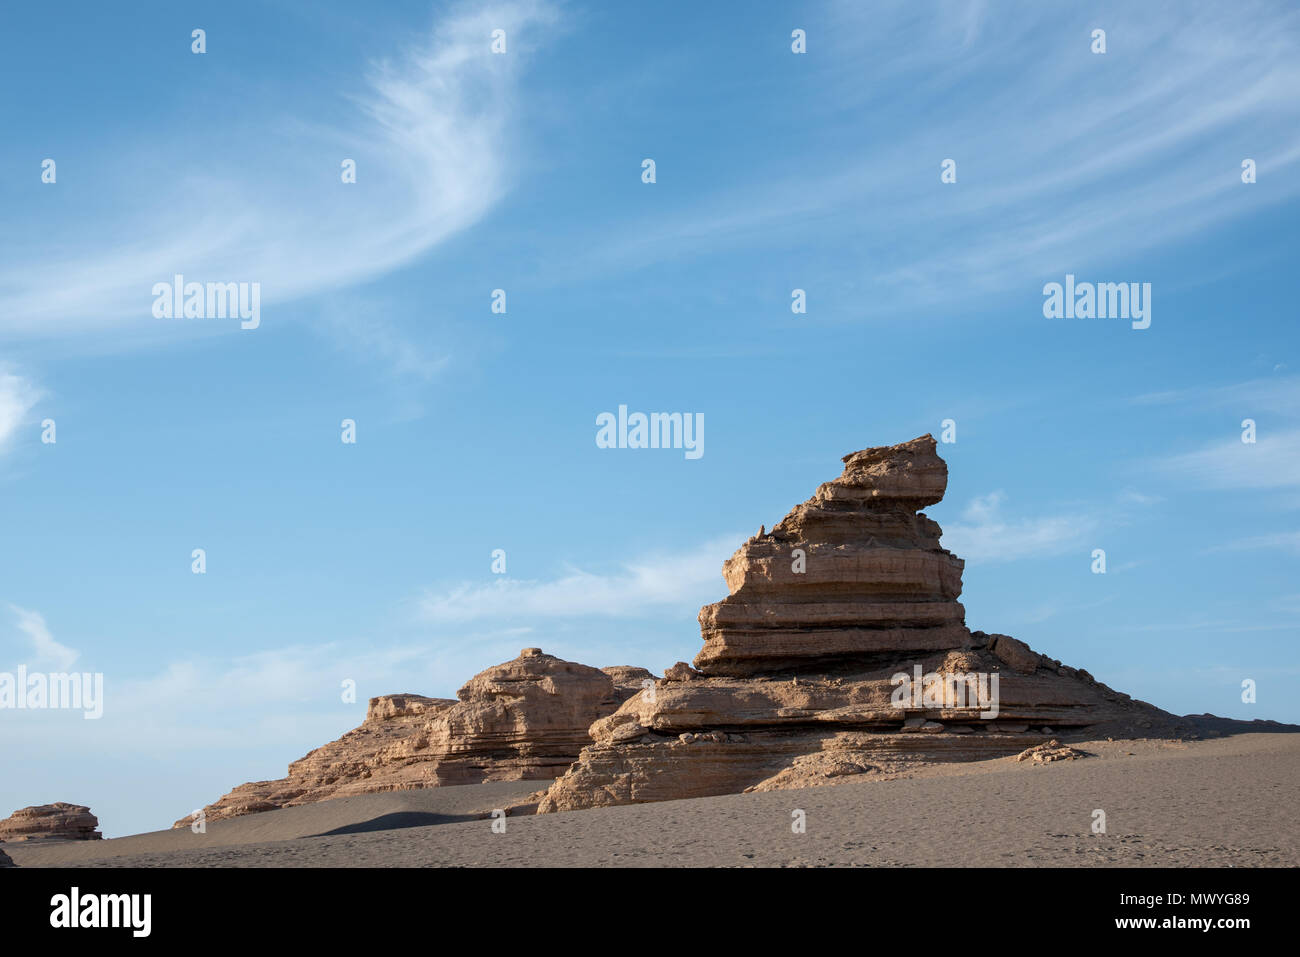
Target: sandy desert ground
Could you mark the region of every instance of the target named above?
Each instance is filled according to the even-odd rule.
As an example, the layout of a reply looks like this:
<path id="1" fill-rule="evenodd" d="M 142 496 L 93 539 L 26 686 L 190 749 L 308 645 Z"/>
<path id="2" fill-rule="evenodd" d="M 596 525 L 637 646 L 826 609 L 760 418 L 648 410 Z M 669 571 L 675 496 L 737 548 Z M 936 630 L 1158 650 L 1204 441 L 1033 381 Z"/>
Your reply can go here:
<path id="1" fill-rule="evenodd" d="M 1300 858 L 1300 733 L 1251 733 L 1194 742 L 1134 741 L 1071 742 L 1094 757 L 1039 766 L 1010 759 L 935 767 L 896 781 L 855 780 L 833 786 L 509 818 L 505 833 L 492 832 L 490 810 L 520 800 L 545 782 L 498 783 L 350 797 L 212 823 L 204 835 L 175 829 L 96 842 L 14 843 L 3 846 L 19 866 L 323 867 L 464 866 L 1210 866 L 1297 866 Z M 1092 833 L 1094 808 L 1106 811 L 1106 834 Z M 806 833 L 792 833 L 793 810 L 806 812 Z"/>

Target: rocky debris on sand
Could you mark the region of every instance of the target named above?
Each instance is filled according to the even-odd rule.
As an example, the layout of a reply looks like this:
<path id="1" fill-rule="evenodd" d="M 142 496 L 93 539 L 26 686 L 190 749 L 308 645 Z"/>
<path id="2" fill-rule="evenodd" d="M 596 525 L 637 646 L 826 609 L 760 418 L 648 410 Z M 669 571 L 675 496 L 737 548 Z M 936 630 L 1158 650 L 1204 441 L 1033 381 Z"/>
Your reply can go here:
<path id="1" fill-rule="evenodd" d="M 1060 760 L 1073 760 L 1089 756 L 1086 752 L 1061 744 L 1057 739 L 1052 740 L 1026 749 L 1015 757 L 1017 762 L 1028 760 L 1035 764 L 1045 764 Z"/>
<path id="2" fill-rule="evenodd" d="M 588 729 L 596 719 L 611 713 L 656 677 L 646 669 L 623 666 L 599 669 L 550 656 L 538 648 L 525 648 L 517 659 L 488 668 L 468 681 L 453 700 L 402 694 L 372 698 L 362 725 L 290 764 L 287 778 L 241 785 L 202 811 L 207 822 L 240 815 L 357 794 L 492 781 L 551 779 L 563 773 L 589 739 Z M 192 814 L 175 822 L 174 827 L 189 827 L 194 820 Z"/>
<path id="3" fill-rule="evenodd" d="M 1098 683 L 1086 671 L 1069 668 L 1009 636 L 968 631 L 960 597 L 964 562 L 941 546 L 939 525 L 918 510 L 942 500 L 948 473 L 932 435 L 893 446 L 867 449 L 845 456 L 843 473 L 790 512 L 781 522 L 746 541 L 722 567 L 730 595 L 699 612 L 703 646 L 692 666 L 680 662 L 667 670 L 652 694 L 641 692 L 592 725 L 590 743 L 571 767 L 549 787 L 539 812 L 714 795 L 846 780 L 881 769 L 893 773 L 936 762 L 1001 757 L 1050 739 L 1041 729 L 1125 734 L 1144 720 L 1152 726 L 1143 736 L 1176 736 L 1177 718 Z"/>
<path id="4" fill-rule="evenodd" d="M 57 802 L 52 804 L 22 808 L 6 819 L 0 821 L 0 841 L 17 842 L 21 841 L 50 839 L 69 840 L 102 840 L 102 835 L 98 830 L 98 820 L 88 807 L 64 802 Z"/>

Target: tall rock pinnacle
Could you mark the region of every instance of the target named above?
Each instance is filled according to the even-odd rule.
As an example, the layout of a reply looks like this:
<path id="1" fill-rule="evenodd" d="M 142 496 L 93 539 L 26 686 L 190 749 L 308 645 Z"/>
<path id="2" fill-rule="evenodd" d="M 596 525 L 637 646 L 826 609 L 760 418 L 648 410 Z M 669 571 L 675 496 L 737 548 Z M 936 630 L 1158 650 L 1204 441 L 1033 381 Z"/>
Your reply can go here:
<path id="1" fill-rule="evenodd" d="M 962 647 L 969 641 L 959 597 L 964 563 L 940 546 L 941 528 L 918 510 L 943 499 L 948 471 L 930 434 L 899 445 L 863 450 L 844 457 L 845 469 L 839 478 L 821 485 L 811 499 L 795 507 L 770 533 L 749 539 L 722 567 L 731 595 L 699 612 L 704 645 L 694 662 L 707 675 L 746 675 L 817 665 L 833 659 L 864 658 L 884 652 L 942 650 Z"/>

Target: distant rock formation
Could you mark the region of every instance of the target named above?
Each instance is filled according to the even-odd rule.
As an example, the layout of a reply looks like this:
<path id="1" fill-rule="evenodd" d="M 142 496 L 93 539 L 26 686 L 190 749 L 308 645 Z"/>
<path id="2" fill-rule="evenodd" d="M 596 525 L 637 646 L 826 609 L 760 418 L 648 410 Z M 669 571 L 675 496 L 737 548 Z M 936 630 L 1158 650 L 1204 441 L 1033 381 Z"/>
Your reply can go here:
<path id="1" fill-rule="evenodd" d="M 459 690 L 457 700 L 428 698 L 409 693 L 371 698 L 365 721 L 357 728 L 292 763 L 284 779 L 243 784 L 203 810 L 207 822 L 240 815 L 357 794 L 492 781 L 551 779 L 563 773 L 590 739 L 587 728 L 655 679 L 646 669 L 622 666 L 602 670 L 547 655 L 538 648 L 525 648 L 517 659 L 496 665 L 475 676 Z M 174 827 L 189 827 L 193 822 L 193 814 L 175 822 Z"/>
<path id="2" fill-rule="evenodd" d="M 942 500 L 948 472 L 930 435 L 895 446 L 867 449 L 844 457 L 844 471 L 772 528 L 750 539 L 722 566 L 730 596 L 700 611 L 703 646 L 692 667 L 682 662 L 668 669 L 653 689 L 641 692 L 591 726 L 592 739 L 572 768 L 551 785 L 539 808 L 541 812 L 831 783 L 862 774 L 894 774 L 924 763 L 1013 755 L 1075 728 L 1108 729 L 1111 734 L 1143 728 L 1148 736 L 1192 733 L 1173 716 L 1098 683 L 1088 674 L 1042 656 L 1012 637 L 968 631 L 959 598 L 964 563 L 940 545 L 941 528 L 918 510 Z"/>
<path id="3" fill-rule="evenodd" d="M 62 802 L 57 802 L 53 804 L 27 807 L 17 811 L 8 818 L 0 821 L 0 841 L 13 842 L 50 839 L 65 840 L 102 840 L 102 834 L 98 832 L 98 820 L 90 811 L 89 807 Z"/>

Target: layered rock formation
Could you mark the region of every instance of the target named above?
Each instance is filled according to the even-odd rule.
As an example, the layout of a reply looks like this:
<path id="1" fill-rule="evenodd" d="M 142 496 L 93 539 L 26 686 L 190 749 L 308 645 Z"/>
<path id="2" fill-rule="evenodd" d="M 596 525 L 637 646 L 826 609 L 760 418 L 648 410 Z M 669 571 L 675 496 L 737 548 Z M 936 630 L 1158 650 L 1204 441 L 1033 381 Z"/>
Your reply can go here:
<path id="1" fill-rule="evenodd" d="M 699 617 L 705 644 L 694 663 L 705 675 L 755 675 L 909 652 L 938 651 L 964 646 L 964 610 L 958 602 L 964 563 L 940 546 L 941 528 L 918 511 L 943 499 L 948 473 L 929 436 L 892 447 L 868 449 L 845 457 L 843 475 L 821 486 L 812 499 L 796 507 L 770 532 L 750 538 L 722 568 L 731 595 L 704 608 Z"/>
<path id="2" fill-rule="evenodd" d="M 17 811 L 8 818 L 0 821 L 0 841 L 11 842 L 48 839 L 69 840 L 97 840 L 103 837 L 98 831 L 98 820 L 90 811 L 89 807 L 62 802 L 47 805 L 26 807 Z"/>
<path id="3" fill-rule="evenodd" d="M 356 794 L 495 781 L 550 779 L 562 774 L 590 740 L 587 728 L 600 717 L 610 714 L 654 676 L 645 669 L 622 666 L 602 670 L 553 657 L 536 648 L 526 648 L 517 659 L 490 668 L 475 676 L 459 690 L 457 699 L 434 699 L 408 693 L 371 698 L 365 720 L 360 726 L 292 763 L 284 779 L 243 784 L 203 810 L 207 821 Z M 192 814 L 174 823 L 174 827 L 189 827 L 194 820 Z"/>
<path id="4" fill-rule="evenodd" d="M 891 775 L 934 761 L 967 760 L 1014 754 L 1077 728 L 1106 733 L 1183 734 L 1174 717 L 1095 682 L 1089 674 L 1038 654 L 1014 638 L 968 631 L 959 598 L 963 562 L 940 545 L 941 528 L 918 510 L 943 499 L 948 469 L 929 435 L 896 446 L 868 449 L 845 456 L 843 474 L 793 510 L 768 533 L 761 529 L 723 565 L 730 596 L 700 611 L 703 645 L 693 667 L 679 662 L 656 684 L 591 726 L 592 741 L 569 771 L 551 785 L 538 810 L 549 811 L 829 783 L 864 774 Z"/>

